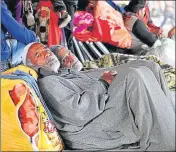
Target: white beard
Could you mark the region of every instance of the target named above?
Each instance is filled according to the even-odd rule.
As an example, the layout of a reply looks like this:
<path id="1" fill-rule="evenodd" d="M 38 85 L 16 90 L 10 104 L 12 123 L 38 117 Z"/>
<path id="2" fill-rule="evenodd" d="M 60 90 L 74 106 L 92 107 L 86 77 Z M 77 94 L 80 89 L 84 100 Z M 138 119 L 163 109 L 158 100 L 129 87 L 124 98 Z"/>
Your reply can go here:
<path id="1" fill-rule="evenodd" d="M 55 72 L 53 73 L 58 73 L 58 69 L 60 68 L 60 62 L 54 54 L 50 56 L 47 58 L 47 63 L 43 66 L 40 68 L 46 69 L 48 71 Z"/>
<path id="2" fill-rule="evenodd" d="M 58 72 L 59 67 L 60 69 L 60 62 L 54 54 L 53 54 L 47 57 L 47 63 L 44 65 L 39 65 L 37 66 L 31 63 L 31 62 L 28 58 L 26 64 L 27 66 L 32 68 L 33 69 L 37 72 L 38 72 L 39 68 L 41 68 L 49 72 L 59 73 Z"/>

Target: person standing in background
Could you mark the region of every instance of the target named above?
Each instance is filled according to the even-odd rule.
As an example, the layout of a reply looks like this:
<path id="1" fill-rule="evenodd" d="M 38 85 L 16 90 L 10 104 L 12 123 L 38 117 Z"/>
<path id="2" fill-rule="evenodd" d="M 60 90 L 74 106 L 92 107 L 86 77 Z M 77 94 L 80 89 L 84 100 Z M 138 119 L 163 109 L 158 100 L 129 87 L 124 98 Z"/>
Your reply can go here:
<path id="1" fill-rule="evenodd" d="M 175 26 L 175 13 L 174 15 L 175 11 L 175 1 L 165 1 L 165 7 L 163 15 L 164 13 L 164 17 L 163 22 L 162 22 L 160 27 L 163 27 L 165 24 L 168 18 L 170 18 L 172 22 L 172 25 Z"/>
<path id="2" fill-rule="evenodd" d="M 73 27 L 72 22 L 74 15 L 75 11 L 76 13 L 78 2 L 78 0 L 63 0 L 63 3 L 62 0 L 52 0 L 53 5 L 56 11 L 57 10 L 61 12 L 61 17 L 59 22 L 59 26 L 62 27 L 64 27 L 65 33 L 65 34 L 67 41 L 68 49 L 72 51 L 74 54 L 73 40 L 72 42 L 73 34 Z M 66 26 L 64 25 L 66 24 L 62 21 L 66 19 L 64 18 L 69 18 L 67 17 L 68 15 L 72 17 L 71 18 L 69 22 L 68 22 Z M 66 13 L 67 11 L 68 13 L 68 14 Z M 64 26 L 62 26 L 63 24 Z"/>

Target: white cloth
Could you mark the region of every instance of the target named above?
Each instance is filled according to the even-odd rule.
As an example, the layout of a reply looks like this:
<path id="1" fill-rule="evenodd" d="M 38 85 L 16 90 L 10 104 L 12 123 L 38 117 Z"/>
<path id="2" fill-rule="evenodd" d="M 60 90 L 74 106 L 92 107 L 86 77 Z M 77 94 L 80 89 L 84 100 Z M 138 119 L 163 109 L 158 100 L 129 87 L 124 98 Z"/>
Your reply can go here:
<path id="1" fill-rule="evenodd" d="M 25 46 L 24 51 L 22 57 L 22 61 L 25 66 L 26 64 L 26 59 L 28 51 L 31 46 L 32 45 L 36 43 L 39 43 L 37 42 L 31 42 L 33 43 L 29 43 L 29 44 Z"/>
<path id="2" fill-rule="evenodd" d="M 145 55 L 154 55 L 160 58 L 161 60 L 175 68 L 175 41 L 171 40 L 173 39 L 166 38 L 164 38 L 160 40 L 158 39 L 151 48 L 148 48 L 149 50 L 147 54 Z"/>

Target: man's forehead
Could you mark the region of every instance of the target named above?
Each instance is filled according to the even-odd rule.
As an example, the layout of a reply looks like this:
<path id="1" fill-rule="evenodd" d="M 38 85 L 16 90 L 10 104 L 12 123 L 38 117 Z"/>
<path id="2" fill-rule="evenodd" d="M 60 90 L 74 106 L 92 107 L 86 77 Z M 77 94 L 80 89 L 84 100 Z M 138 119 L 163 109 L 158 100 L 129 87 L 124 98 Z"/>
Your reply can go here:
<path id="1" fill-rule="evenodd" d="M 41 43 L 36 43 L 34 44 L 29 48 L 31 49 L 35 49 L 35 50 L 40 48 L 44 48 L 46 46 Z"/>
<path id="2" fill-rule="evenodd" d="M 38 44 L 34 44 L 30 47 L 28 52 L 30 53 L 34 52 L 32 53 L 37 52 L 41 50 L 46 47 L 46 46 L 40 43 L 36 43 Z"/>
<path id="3" fill-rule="evenodd" d="M 32 56 L 36 54 L 38 51 L 42 50 L 45 46 L 43 44 L 39 43 L 34 43 L 36 44 L 31 45 L 29 49 L 27 54 L 30 56 L 32 55 Z"/>

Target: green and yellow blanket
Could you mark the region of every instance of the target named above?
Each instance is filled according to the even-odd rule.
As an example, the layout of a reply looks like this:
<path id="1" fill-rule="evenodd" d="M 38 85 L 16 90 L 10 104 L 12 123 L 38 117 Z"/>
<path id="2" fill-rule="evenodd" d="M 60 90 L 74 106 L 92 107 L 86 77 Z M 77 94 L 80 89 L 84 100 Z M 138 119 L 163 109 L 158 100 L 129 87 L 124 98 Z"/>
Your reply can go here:
<path id="1" fill-rule="evenodd" d="M 136 60 L 151 60 L 159 64 L 161 68 L 162 69 L 170 90 L 175 91 L 175 68 L 171 67 L 170 65 L 166 64 L 161 60 L 157 57 L 152 55 L 150 56 L 138 56 L 125 54 L 115 53 L 110 53 L 112 54 L 107 54 L 97 60 L 92 61 L 88 61 L 84 62 L 84 69 L 82 70 L 87 70 L 99 68 L 104 68 L 116 66 Z"/>

